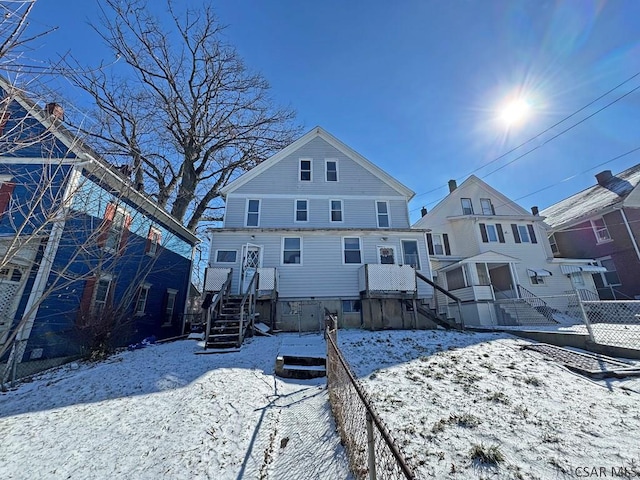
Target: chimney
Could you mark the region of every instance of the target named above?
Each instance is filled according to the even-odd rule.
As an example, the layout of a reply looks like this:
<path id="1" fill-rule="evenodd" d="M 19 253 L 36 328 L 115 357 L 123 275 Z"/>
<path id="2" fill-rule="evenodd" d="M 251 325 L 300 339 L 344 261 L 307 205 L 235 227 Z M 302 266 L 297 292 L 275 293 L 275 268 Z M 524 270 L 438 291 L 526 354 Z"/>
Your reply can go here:
<path id="1" fill-rule="evenodd" d="M 531 210 L 532 215 L 537 216 L 539 215 L 539 210 L 538 206 L 533 206 L 532 205 Z"/>
<path id="2" fill-rule="evenodd" d="M 426 207 L 423 206 L 421 209 L 421 216 L 423 217 L 427 214 L 427 210 Z"/>
<path id="3" fill-rule="evenodd" d="M 611 170 L 605 170 L 595 175 L 597 181 L 599 185 L 603 186 L 607 185 L 606 184 L 612 177 L 613 176 Z"/>
<path id="4" fill-rule="evenodd" d="M 51 117 L 53 117 L 56 119 L 60 120 L 64 120 L 64 110 L 62 106 L 56 103 L 47 103 L 45 109 L 46 113 Z"/>
<path id="5" fill-rule="evenodd" d="M 448 184 L 450 193 L 451 193 L 457 188 L 457 184 L 456 180 L 452 179 L 448 181 Z"/>

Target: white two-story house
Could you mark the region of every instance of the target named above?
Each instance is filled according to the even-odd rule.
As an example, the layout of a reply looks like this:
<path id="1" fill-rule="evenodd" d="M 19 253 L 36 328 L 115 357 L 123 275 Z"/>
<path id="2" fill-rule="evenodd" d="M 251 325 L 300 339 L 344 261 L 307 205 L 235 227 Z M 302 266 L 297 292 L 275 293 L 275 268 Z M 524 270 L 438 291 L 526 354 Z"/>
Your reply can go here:
<path id="1" fill-rule="evenodd" d="M 412 305 L 432 296 L 432 287 L 416 278 L 416 272 L 431 280 L 430 264 L 424 231 L 410 228 L 408 203 L 415 193 L 321 128 L 316 127 L 286 148 L 229 184 L 221 190 L 226 202 L 223 228 L 211 229 L 210 271 L 231 272 L 231 294 L 240 294 L 247 288 L 255 272 L 259 273 L 259 290 L 263 298 L 277 296 L 274 309 L 261 308 L 261 320 L 278 330 L 314 330 L 323 328 L 325 309 L 338 314 L 340 325 L 376 328 L 413 328 L 420 325 Z M 216 291 L 216 285 L 205 286 L 205 290 Z M 433 325 L 424 319 L 422 326 Z"/>
<path id="2" fill-rule="evenodd" d="M 426 235 L 433 271 L 439 285 L 447 289 L 463 302 L 465 323 L 482 325 L 531 324 L 553 323 L 558 313 L 575 313 L 576 294 L 588 299 L 596 295 L 591 273 L 601 267 L 592 265 L 593 259 L 554 259 L 547 235 L 547 227 L 535 206 L 530 213 L 472 174 L 458 187 L 453 179 L 449 183 L 450 193 L 429 212 L 423 209 L 423 215 L 413 227 L 430 230 Z M 446 297 L 438 297 L 441 302 L 447 303 Z"/>

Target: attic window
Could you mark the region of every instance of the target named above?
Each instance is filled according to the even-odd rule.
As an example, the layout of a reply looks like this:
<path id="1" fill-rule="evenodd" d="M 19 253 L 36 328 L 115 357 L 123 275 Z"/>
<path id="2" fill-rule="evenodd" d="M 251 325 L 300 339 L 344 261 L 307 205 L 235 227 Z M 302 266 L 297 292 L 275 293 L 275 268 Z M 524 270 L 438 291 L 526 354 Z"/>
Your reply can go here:
<path id="1" fill-rule="evenodd" d="M 461 198 L 461 202 L 463 215 L 471 215 L 474 213 L 473 208 L 472 202 L 470 198 Z"/>
<path id="2" fill-rule="evenodd" d="M 480 200 L 482 212 L 483 215 L 495 215 L 495 211 L 493 206 L 491 200 L 486 198 L 481 198 Z"/>
<path id="3" fill-rule="evenodd" d="M 301 159 L 300 162 L 300 171 L 299 175 L 300 181 L 311 181 L 312 177 L 312 173 L 311 160 L 309 159 Z"/>

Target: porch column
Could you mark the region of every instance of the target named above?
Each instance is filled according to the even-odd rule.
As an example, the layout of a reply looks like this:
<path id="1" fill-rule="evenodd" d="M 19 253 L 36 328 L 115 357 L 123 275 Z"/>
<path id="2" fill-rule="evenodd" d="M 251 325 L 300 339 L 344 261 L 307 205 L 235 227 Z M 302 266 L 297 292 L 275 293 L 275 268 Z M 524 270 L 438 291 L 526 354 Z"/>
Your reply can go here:
<path id="1" fill-rule="evenodd" d="M 515 294 L 515 298 L 520 298 L 520 294 L 518 288 L 519 280 L 516 269 L 514 264 L 510 262 L 508 265 L 510 270 L 512 282 L 513 282 L 513 287 Z"/>

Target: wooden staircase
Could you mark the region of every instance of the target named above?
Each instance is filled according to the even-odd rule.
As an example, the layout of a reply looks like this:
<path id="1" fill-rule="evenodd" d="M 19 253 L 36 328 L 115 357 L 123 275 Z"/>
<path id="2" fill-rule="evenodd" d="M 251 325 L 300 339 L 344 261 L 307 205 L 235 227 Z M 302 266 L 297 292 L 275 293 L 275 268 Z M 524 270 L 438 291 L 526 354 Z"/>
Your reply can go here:
<path id="1" fill-rule="evenodd" d="M 243 340 L 247 335 L 252 319 L 247 303 L 242 303 L 243 297 L 239 296 L 229 296 L 222 304 L 218 312 L 214 312 L 214 318 L 211 319 L 211 325 L 205 339 L 205 349 L 218 349 L 239 348 Z"/>

